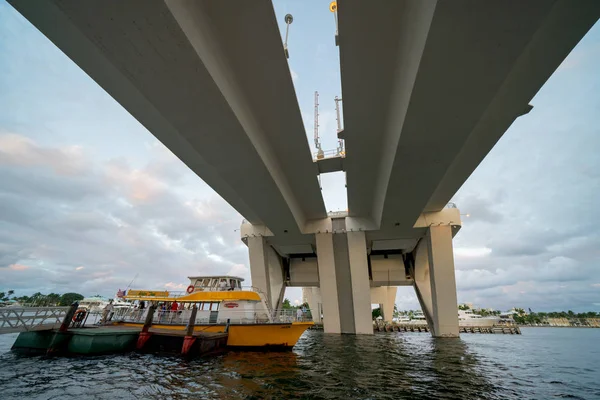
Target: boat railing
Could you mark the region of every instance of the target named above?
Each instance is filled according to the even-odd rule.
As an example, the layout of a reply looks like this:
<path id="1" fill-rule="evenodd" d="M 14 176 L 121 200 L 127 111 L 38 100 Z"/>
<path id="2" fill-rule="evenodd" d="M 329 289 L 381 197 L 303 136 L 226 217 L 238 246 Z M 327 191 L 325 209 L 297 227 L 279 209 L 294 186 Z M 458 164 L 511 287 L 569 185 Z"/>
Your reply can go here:
<path id="1" fill-rule="evenodd" d="M 201 325 L 214 324 L 225 324 L 228 322 L 232 324 L 280 323 L 304 322 L 308 322 L 312 321 L 312 317 L 309 311 L 299 313 L 294 309 L 275 311 L 271 319 L 267 310 L 224 310 L 220 311 L 214 310 L 206 310 L 198 309 L 196 312 L 195 324 Z M 166 310 L 156 309 L 152 319 L 152 324 L 167 325 L 188 325 L 192 314 L 192 309 L 187 307 L 181 310 Z M 130 308 L 128 309 L 119 309 L 114 312 L 111 321 L 116 322 L 144 323 L 149 309 L 142 309 Z"/>
<path id="2" fill-rule="evenodd" d="M 309 310 L 298 312 L 298 309 L 284 309 L 280 310 L 275 310 L 273 317 L 273 322 L 279 323 L 302 322 L 311 322 L 313 321 L 311 313 Z"/>

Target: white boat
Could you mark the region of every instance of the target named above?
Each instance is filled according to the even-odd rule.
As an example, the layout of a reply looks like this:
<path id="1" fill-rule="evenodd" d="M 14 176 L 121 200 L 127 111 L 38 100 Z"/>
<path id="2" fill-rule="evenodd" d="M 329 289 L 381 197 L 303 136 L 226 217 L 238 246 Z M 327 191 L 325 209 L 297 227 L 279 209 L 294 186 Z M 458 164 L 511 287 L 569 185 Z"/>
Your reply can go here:
<path id="1" fill-rule="evenodd" d="M 90 312 L 101 312 L 108 303 L 108 300 L 102 297 L 98 296 L 94 296 L 92 297 L 88 297 L 83 299 L 79 301 L 79 309 L 84 309 Z"/>
<path id="2" fill-rule="evenodd" d="M 103 311 L 105 307 L 109 304 L 109 300 L 103 297 L 99 296 L 92 296 L 79 301 L 79 309 L 84 309 L 92 313 L 99 313 Z M 132 306 L 131 303 L 120 298 L 115 297 L 113 300 L 113 309 L 122 308 L 128 308 Z"/>
<path id="3" fill-rule="evenodd" d="M 394 317 L 391 321 L 399 324 L 406 324 L 410 322 L 410 317 L 406 315 L 399 315 L 398 317 Z"/>
<path id="4" fill-rule="evenodd" d="M 492 326 L 500 322 L 500 317 L 496 316 L 490 316 L 484 317 L 478 314 L 475 314 L 472 310 L 458 310 L 459 326 L 462 327 L 475 327 L 473 326 L 481 327 Z"/>
<path id="5" fill-rule="evenodd" d="M 409 324 L 418 325 L 427 325 L 427 321 L 425 316 L 422 311 L 418 311 L 413 314 L 412 318 L 408 321 Z"/>

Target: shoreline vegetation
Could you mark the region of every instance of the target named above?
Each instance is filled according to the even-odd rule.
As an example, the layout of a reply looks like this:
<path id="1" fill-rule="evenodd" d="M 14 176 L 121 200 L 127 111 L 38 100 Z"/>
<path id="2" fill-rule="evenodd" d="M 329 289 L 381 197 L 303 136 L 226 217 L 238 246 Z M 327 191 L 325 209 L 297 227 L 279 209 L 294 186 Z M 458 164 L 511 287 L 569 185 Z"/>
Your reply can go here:
<path id="1" fill-rule="evenodd" d="M 579 313 L 575 313 L 570 310 L 566 311 L 542 312 L 533 312 L 530 308 L 528 313 L 522 308 L 513 308 L 513 313 L 512 318 L 517 325 L 525 327 L 581 327 L 600 328 L 600 313 L 592 311 Z"/>

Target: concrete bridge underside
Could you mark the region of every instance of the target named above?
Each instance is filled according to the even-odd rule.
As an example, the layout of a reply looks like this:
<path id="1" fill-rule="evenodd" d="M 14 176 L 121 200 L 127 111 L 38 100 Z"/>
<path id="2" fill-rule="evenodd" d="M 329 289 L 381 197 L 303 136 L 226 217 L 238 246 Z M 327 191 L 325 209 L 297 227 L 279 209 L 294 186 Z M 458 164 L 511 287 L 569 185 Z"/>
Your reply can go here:
<path id="1" fill-rule="evenodd" d="M 346 157 L 330 164 L 346 173 L 349 211 L 332 217 L 326 213 L 318 181 L 319 164 L 312 159 L 271 2 L 267 0 L 235 2 L 200 0 L 37 0 L 7 0 L 11 4 L 245 218 L 240 235 L 249 248 L 252 282 L 278 307 L 286 286 L 312 287 L 320 293 L 326 332 L 371 333 L 371 302 L 382 303 L 387 317 L 394 286 L 413 285 L 434 336 L 457 336 L 458 330 L 452 239 L 462 226 L 457 208 L 443 208 L 516 118 L 530 111 L 530 100 L 600 16 L 600 2 L 593 0 L 507 0 L 477 1 L 395 0 L 376 2 L 338 0 L 340 63 L 344 104 L 344 132 Z"/>

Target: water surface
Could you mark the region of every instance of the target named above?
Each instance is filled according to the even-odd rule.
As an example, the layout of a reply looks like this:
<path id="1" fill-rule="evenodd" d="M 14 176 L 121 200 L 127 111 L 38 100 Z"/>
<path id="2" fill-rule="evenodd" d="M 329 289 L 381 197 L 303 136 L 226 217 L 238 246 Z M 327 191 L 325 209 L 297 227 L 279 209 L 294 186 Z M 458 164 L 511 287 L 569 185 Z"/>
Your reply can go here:
<path id="1" fill-rule="evenodd" d="M 371 336 L 349 336 L 327 335 L 316 331 L 306 332 L 292 353 L 251 353 L 231 352 L 215 357 L 186 361 L 178 357 L 131 354 L 112 356 L 53 358 L 19 356 L 9 351 L 16 335 L 0 335 L 0 399 L 146 399 L 188 398 L 225 399 L 391 399 L 414 398 L 445 399 L 546 399 L 556 398 L 600 399 L 600 329 L 554 328 L 523 328 L 523 335 L 497 335 L 465 334 L 459 339 L 434 339 L 423 333 L 382 333 Z"/>

